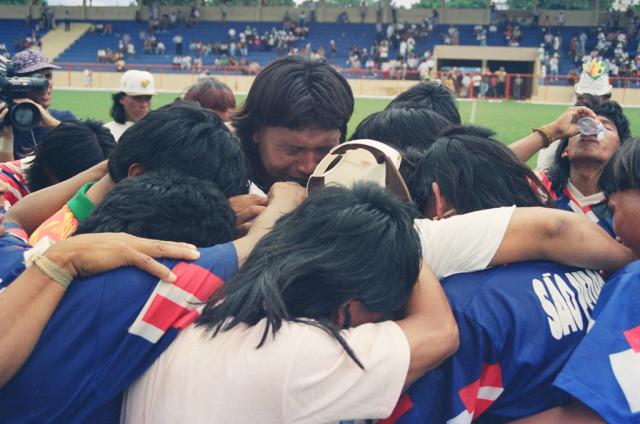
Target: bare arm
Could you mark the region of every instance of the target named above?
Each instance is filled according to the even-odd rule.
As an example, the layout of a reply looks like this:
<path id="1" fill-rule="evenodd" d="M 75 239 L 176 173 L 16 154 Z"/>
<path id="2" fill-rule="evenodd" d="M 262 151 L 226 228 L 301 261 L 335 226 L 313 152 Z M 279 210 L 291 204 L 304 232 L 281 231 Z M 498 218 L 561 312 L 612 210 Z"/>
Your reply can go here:
<path id="1" fill-rule="evenodd" d="M 16 280 L 0 293 L 0 388 L 9 381 L 27 359 L 35 346 L 42 332 L 65 292 L 63 286 L 51 279 L 38 268 L 32 265 L 25 270 Z M 152 259 L 152 257 L 169 257 L 178 259 L 193 260 L 199 258 L 199 253 L 194 246 L 182 243 L 147 240 L 124 234 L 105 233 L 76 236 L 60 242 L 51 247 L 45 252 L 45 256 L 73 276 L 87 276 L 123 266 L 133 265 L 167 281 L 172 281 L 176 278 L 167 267 Z"/>
<path id="2" fill-rule="evenodd" d="M 234 241 L 233 243 L 237 253 L 238 259 L 238 266 L 242 265 L 257 243 L 263 236 L 269 232 L 277 220 L 283 215 L 294 210 L 306 197 L 306 189 L 297 184 L 289 182 L 280 182 L 274 184 L 271 189 L 268 196 L 268 205 L 254 221 L 247 235 Z"/>
<path id="3" fill-rule="evenodd" d="M 554 121 L 541 127 L 548 133 L 551 138 L 550 142 L 576 134 L 577 130 L 576 124 L 579 119 L 586 116 L 596 118 L 594 112 L 583 106 L 573 107 L 568 109 Z M 539 132 L 532 132 L 531 134 L 509 145 L 509 147 L 520 161 L 525 162 L 531 158 L 537 152 L 544 147 L 544 138 Z"/>
<path id="4" fill-rule="evenodd" d="M 527 208 L 516 208 L 513 214 L 503 240 L 490 263 L 491 266 L 514 262 L 539 259 L 549 260 L 569 265 L 609 271 L 614 271 L 636 259 L 632 251 L 618 243 L 613 239 L 599 226 L 588 219 L 571 212 L 546 208 L 531 207 Z"/>
<path id="5" fill-rule="evenodd" d="M 409 343 L 410 351 L 410 364 L 404 388 L 409 387 L 413 382 L 457 351 L 459 344 L 458 328 L 447 299 L 441 286 L 436 277 L 426 264 L 422 264 L 418 282 L 414 287 L 407 309 L 407 318 L 396 322 L 403 331 Z"/>
<path id="6" fill-rule="evenodd" d="M 553 408 L 523 419 L 513 421 L 512 424 L 595 424 L 606 423 L 601 417 L 588 407 L 578 401 L 574 400 L 572 403 L 566 406 Z"/>
<path id="7" fill-rule="evenodd" d="M 107 161 L 105 161 L 65 181 L 35 192 L 28 195 L 22 199 L 11 208 L 5 217 L 7 222 L 14 222 L 19 224 L 29 235 L 35 230 L 47 219 L 64 206 L 67 201 L 86 183 L 98 180 L 106 174 L 107 170 Z"/>

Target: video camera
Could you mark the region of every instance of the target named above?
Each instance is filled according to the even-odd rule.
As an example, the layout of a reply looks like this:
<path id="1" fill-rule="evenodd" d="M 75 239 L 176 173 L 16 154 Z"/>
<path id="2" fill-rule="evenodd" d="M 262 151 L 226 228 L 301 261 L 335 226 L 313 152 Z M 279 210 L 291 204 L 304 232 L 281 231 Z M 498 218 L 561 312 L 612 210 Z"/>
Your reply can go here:
<path id="1" fill-rule="evenodd" d="M 25 77 L 15 76 L 12 62 L 0 54 L 0 101 L 5 102 L 9 109 L 9 113 L 5 117 L 4 121 L 0 123 L 0 128 L 4 127 L 5 124 L 10 125 L 14 128 L 19 130 L 28 131 L 36 127 L 40 121 L 41 115 L 37 107 L 30 103 L 15 103 L 13 99 L 28 98 L 34 91 L 41 92 L 48 90 L 49 83 L 45 77 L 40 75 Z"/>

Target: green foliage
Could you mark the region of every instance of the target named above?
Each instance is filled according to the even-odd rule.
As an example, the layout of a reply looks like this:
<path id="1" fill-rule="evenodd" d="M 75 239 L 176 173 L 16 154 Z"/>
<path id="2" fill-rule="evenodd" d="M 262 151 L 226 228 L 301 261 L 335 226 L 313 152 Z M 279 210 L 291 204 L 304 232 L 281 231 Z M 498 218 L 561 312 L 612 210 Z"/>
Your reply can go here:
<path id="1" fill-rule="evenodd" d="M 450 8 L 473 9 L 482 9 L 486 8 L 488 4 L 488 0 L 445 0 L 445 7 Z"/>
<path id="2" fill-rule="evenodd" d="M 533 8 L 533 2 L 530 0 L 507 0 L 507 3 L 509 10 L 532 10 Z"/>
<path id="3" fill-rule="evenodd" d="M 0 0 L 0 5 L 27 5 L 26 0 Z"/>
<path id="4" fill-rule="evenodd" d="M 428 8 L 430 9 L 435 8 L 439 8 L 440 6 L 440 0 L 420 0 L 420 1 L 412 6 L 414 8 Z"/>
<path id="5" fill-rule="evenodd" d="M 539 9 L 564 10 L 591 10 L 592 6 L 592 0 L 539 0 Z"/>

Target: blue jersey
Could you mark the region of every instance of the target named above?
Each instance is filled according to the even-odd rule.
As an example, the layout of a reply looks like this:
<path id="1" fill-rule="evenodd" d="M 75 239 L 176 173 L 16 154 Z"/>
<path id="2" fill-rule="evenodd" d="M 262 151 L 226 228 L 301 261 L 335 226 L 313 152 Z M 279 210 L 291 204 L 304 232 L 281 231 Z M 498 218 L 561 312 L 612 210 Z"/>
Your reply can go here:
<path id="1" fill-rule="evenodd" d="M 229 243 L 199 250 L 202 257 L 191 263 L 163 260 L 179 279 L 173 285 L 130 266 L 87 278 L 76 279 L 67 291 L 44 330 L 32 354 L 22 368 L 0 391 L 0 423 L 84 422 L 99 423 L 117 423 L 119 419 L 121 397 L 124 390 L 143 373 L 175 338 L 180 330 L 193 322 L 197 317 L 205 302 L 237 269 L 237 258 L 234 246 Z M 4 269 L 14 272 L 22 265 L 6 266 L 4 249 L 0 249 Z M 11 283 L 9 278 L 1 277 L 4 285 Z"/>
<path id="2" fill-rule="evenodd" d="M 589 201 L 583 200 L 579 202 L 580 195 L 569 181 L 566 186 L 553 190 L 551 181 L 544 170 L 539 173 L 540 179 L 551 195 L 557 208 L 579 214 L 586 217 L 603 228 L 613 238 L 617 238 L 613 227 L 613 215 L 608 206 L 608 201 L 604 193 L 600 193 L 589 197 Z"/>
<path id="3" fill-rule="evenodd" d="M 500 423 L 528 416 L 543 410 L 566 403 L 570 398 L 552 388 L 552 383 L 576 346 L 585 335 L 599 293 L 604 282 L 597 272 L 542 261 L 513 264 L 479 272 L 455 275 L 443 280 L 443 287 L 451 305 L 459 328 L 460 347 L 456 354 L 412 385 L 400 401 L 388 423 L 465 423 L 476 422 Z"/>
<path id="4" fill-rule="evenodd" d="M 636 261 L 619 271 L 605 286 L 593 316 L 595 323 L 587 335 L 579 345 L 554 384 L 598 413 L 609 423 L 640 423 L 640 261 Z"/>

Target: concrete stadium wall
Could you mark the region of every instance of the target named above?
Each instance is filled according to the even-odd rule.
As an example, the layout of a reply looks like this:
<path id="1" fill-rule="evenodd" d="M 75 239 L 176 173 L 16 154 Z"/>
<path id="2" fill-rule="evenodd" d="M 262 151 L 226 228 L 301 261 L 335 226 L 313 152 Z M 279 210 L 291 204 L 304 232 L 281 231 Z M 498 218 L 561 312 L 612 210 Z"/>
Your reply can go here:
<path id="1" fill-rule="evenodd" d="M 136 7 L 88 7 L 76 6 L 72 7 L 60 6 L 52 7 L 58 19 L 63 18 L 65 10 L 69 10 L 72 19 L 105 20 L 132 20 L 135 15 Z M 227 17 L 228 21 L 254 21 L 281 22 L 287 9 L 294 19 L 302 9 L 291 7 L 235 7 L 229 7 Z M 440 23 L 469 24 L 488 23 L 489 14 L 487 9 L 442 9 L 440 13 Z M 596 11 L 565 11 L 566 26 L 581 26 L 598 25 L 601 19 Z M 345 9 L 329 6 L 325 8 L 317 7 L 317 19 L 321 22 L 335 22 L 338 14 L 346 10 L 352 22 L 360 22 L 360 12 L 358 7 Z M 432 9 L 406 9 L 400 8 L 398 12 L 398 20 L 409 22 L 418 22 L 432 14 Z M 28 6 L 20 5 L 3 5 L 0 11 L 0 18 L 11 19 L 23 19 L 27 14 Z M 220 7 L 201 7 L 201 16 L 203 20 L 212 21 L 220 21 Z M 173 10 L 183 9 L 183 13 L 188 14 L 190 7 L 166 6 L 160 6 L 160 13 L 168 13 Z M 541 10 L 541 23 L 546 15 L 550 16 L 553 23 L 559 11 L 555 10 Z M 376 9 L 372 7 L 368 10 L 366 22 L 375 23 Z M 507 11 L 508 15 L 530 18 L 530 13 L 523 11 Z M 149 10 L 145 7 L 141 9 L 141 19 L 147 19 Z M 31 7 L 33 17 L 39 17 L 39 7 Z"/>

